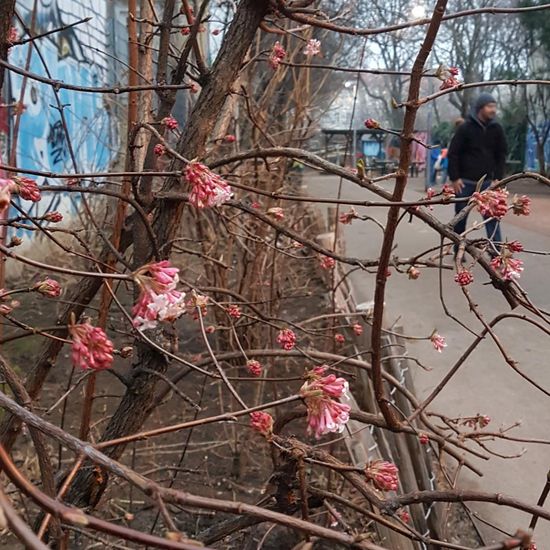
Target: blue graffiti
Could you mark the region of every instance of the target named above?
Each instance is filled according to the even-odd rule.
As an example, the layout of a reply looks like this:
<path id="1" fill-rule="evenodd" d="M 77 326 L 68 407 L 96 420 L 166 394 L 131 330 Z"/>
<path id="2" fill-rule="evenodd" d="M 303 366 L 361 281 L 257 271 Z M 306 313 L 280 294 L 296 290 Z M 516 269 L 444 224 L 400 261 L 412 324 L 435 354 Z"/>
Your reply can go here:
<path id="1" fill-rule="evenodd" d="M 116 150 L 118 136 L 112 114 L 104 96 L 63 89 L 59 90 L 58 95 L 65 120 L 64 125 L 54 92 L 50 85 L 29 79 L 25 84 L 22 76 L 11 72 L 8 83 L 8 101 L 13 104 L 21 100 L 25 107 L 17 138 L 16 158 L 18 167 L 47 172 L 71 173 L 77 172 L 99 172 L 106 169 L 113 158 Z M 106 85 L 106 58 L 81 42 L 78 28 L 71 28 L 38 40 L 37 44 L 41 57 L 30 43 L 10 49 L 9 63 L 20 67 L 27 68 L 30 72 L 80 86 L 95 87 Z M 59 28 L 82 17 L 84 9 L 85 15 L 93 15 L 91 3 L 88 8 L 79 2 L 64 0 L 38 0 L 33 31 L 38 34 Z M 75 194 L 54 194 L 51 201 L 44 199 L 33 207 L 32 215 L 40 215 L 48 209 L 59 209 L 67 213 L 73 213 L 78 206 Z M 26 25 L 31 26 L 33 0 L 21 0 L 18 6 Z M 97 50 L 104 48 L 105 33 L 98 32 Z M 37 177 L 38 184 L 44 183 L 47 178 Z M 19 34 L 24 34 L 20 27 Z"/>
<path id="2" fill-rule="evenodd" d="M 538 170 L 537 145 L 536 139 L 533 130 L 529 128 L 526 139 L 525 169 L 530 170 Z M 550 164 L 550 138 L 546 140 L 544 149 L 545 153 L 545 159 L 547 164 Z M 550 125 L 550 121 L 546 121 L 544 124 L 540 124 L 538 127 L 539 134 L 543 135 L 545 131 L 548 131 L 548 126 Z"/>

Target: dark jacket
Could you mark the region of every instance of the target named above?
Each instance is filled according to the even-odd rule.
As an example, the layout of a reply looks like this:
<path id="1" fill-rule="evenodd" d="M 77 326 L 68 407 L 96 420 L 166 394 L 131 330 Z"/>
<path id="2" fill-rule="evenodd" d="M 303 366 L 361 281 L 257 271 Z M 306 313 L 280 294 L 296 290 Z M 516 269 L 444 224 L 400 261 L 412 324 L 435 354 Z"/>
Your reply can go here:
<path id="1" fill-rule="evenodd" d="M 458 128 L 451 141 L 448 154 L 449 163 L 448 172 L 450 180 L 465 179 L 479 181 L 484 175 L 488 181 L 502 179 L 504 175 L 507 146 L 505 135 L 502 126 L 493 120 L 484 125 L 475 115 L 470 115 L 466 121 Z"/>

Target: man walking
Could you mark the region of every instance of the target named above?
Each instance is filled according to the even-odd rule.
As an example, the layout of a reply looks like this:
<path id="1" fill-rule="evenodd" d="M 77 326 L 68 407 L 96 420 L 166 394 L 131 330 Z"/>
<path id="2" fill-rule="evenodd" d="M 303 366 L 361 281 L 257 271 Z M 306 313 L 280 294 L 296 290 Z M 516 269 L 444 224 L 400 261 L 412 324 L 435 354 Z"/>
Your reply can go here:
<path id="1" fill-rule="evenodd" d="M 505 135 L 502 127 L 495 119 L 497 111 L 496 101 L 492 95 L 487 93 L 481 93 L 477 99 L 469 116 L 464 123 L 459 126 L 451 141 L 448 153 L 448 172 L 457 198 L 470 198 L 477 189 L 477 183 L 485 177 L 480 190 L 485 190 L 495 181 L 502 179 L 504 174 L 507 146 Z M 489 239 L 495 242 L 502 242 L 502 237 L 498 220 L 492 219 L 485 224 L 487 234 Z M 463 218 L 454 228 L 456 233 L 461 234 L 466 230 L 467 218 Z M 455 203 L 455 210 L 457 214 L 467 206 L 468 201 Z M 458 248 L 455 244 L 455 253 Z"/>

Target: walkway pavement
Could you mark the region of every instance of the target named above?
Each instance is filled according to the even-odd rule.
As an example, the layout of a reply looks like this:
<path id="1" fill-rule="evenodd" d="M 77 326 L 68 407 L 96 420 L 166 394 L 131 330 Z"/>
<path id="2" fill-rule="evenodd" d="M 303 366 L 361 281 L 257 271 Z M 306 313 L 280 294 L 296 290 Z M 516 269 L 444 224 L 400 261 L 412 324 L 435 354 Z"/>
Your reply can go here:
<path id="1" fill-rule="evenodd" d="M 432 409 L 451 417 L 487 414 L 493 419 L 488 429 L 495 431 L 521 421 L 521 425 L 508 433 L 515 436 L 550 439 L 550 398 L 526 382 L 505 363 L 492 341 L 487 340 L 481 344 L 432 405 Z M 435 327 L 447 339 L 448 347 L 439 355 L 427 341 L 409 341 L 409 353 L 431 368 L 430 373 L 418 368 L 413 375 L 419 399 L 427 396 L 472 341 L 474 337 L 446 315 L 439 300 L 437 269 L 422 269 L 419 280 L 409 280 L 407 276 L 392 269 L 392 276 L 388 279 L 386 317 L 389 323 L 397 320 L 409 336 L 429 336 Z M 535 504 L 545 483 L 550 464 L 550 445 L 498 442 L 490 444 L 490 448 L 504 455 L 516 455 L 527 449 L 521 457 L 512 459 L 494 457 L 488 462 L 478 460 L 485 475 L 481 478 L 464 470 L 460 476 L 460 487 L 507 494 Z M 521 369 L 550 392 L 550 339 L 527 323 L 505 321 L 496 327 L 497 334 Z M 519 239 L 528 250 L 550 251 L 550 190 L 537 183 L 514 184 L 510 191 L 529 194 L 533 198 L 532 215 L 523 219 L 508 214 L 503 224 L 504 235 L 510 240 Z M 525 269 L 520 283 L 539 308 L 550 310 L 550 256 L 523 254 Z M 373 222 L 355 221 L 351 226 L 342 226 L 348 255 L 364 258 L 376 258 L 379 254 L 382 232 Z M 409 224 L 408 217 L 398 227 L 395 254 L 410 256 L 439 243 L 439 237 L 433 230 L 416 220 Z M 479 267 L 475 267 L 471 293 L 488 321 L 499 313 L 509 311 L 507 304 L 498 291 L 487 285 L 488 277 Z M 472 506 L 482 517 L 511 533 L 528 526 L 531 518 L 524 513 L 481 503 Z M 443 287 L 446 304 L 453 314 L 478 331 L 480 324 L 469 310 L 461 292 L 453 280 L 454 274 L 450 271 L 443 271 Z M 336 177 L 309 172 L 304 176 L 308 194 L 318 197 L 337 197 L 339 181 Z M 357 302 L 373 300 L 374 276 L 357 271 L 351 275 Z M 345 181 L 342 186 L 342 197 L 357 200 L 373 200 L 375 195 Z M 537 550 L 550 550 L 550 522 L 539 521 L 536 531 Z M 423 180 L 417 179 L 410 182 L 405 198 L 415 200 L 424 195 Z M 368 214 L 385 223 L 386 208 L 356 208 L 360 214 Z M 477 522 L 488 543 L 502 539 L 502 534 Z M 446 222 L 452 217 L 452 206 L 443 205 L 434 207 L 434 214 Z M 480 218 L 475 214 L 469 221 Z"/>

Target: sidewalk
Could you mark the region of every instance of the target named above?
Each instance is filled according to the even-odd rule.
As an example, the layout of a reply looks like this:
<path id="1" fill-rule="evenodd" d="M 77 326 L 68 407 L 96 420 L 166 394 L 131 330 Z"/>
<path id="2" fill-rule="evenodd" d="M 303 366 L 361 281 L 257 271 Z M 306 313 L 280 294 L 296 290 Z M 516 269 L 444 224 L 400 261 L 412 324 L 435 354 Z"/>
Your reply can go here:
<path id="1" fill-rule="evenodd" d="M 487 414 L 493 419 L 487 430 L 496 431 L 522 420 L 522 425 L 508 433 L 513 436 L 550 439 L 550 399 L 515 373 L 502 358 L 493 342 L 488 340 L 481 344 L 431 406 L 433 410 L 451 417 Z M 439 299 L 438 269 L 421 269 L 421 277 L 415 281 L 392 268 L 386 291 L 386 317 L 390 323 L 397 320 L 407 334 L 413 336 L 429 336 L 435 327 L 447 339 L 448 347 L 439 355 L 427 341 L 409 341 L 408 352 L 433 370 L 427 372 L 418 367 L 413 376 L 419 399 L 428 395 L 473 340 L 473 336 L 445 314 Z M 493 457 L 488 461 L 479 460 L 478 464 L 485 474 L 482 479 L 467 471 L 461 472 L 460 487 L 467 489 L 508 494 L 530 503 L 536 503 L 545 483 L 550 464 L 550 445 L 530 444 L 520 458 L 509 459 Z M 507 319 L 494 330 L 520 369 L 543 387 L 550 390 L 550 338 L 527 323 Z M 514 184 L 511 193 L 529 194 L 533 200 L 531 216 L 522 219 L 508 214 L 503 224 L 504 235 L 510 240 L 517 239 L 529 250 L 550 251 L 550 190 L 539 184 Z M 550 310 L 550 256 L 533 256 L 523 254 L 525 269 L 520 282 L 538 308 Z M 361 258 L 378 258 L 382 236 L 382 230 L 373 222 L 355 221 L 351 226 L 339 226 L 344 232 L 347 254 Z M 396 235 L 394 255 L 409 256 L 439 245 L 439 235 L 416 219 L 409 223 L 408 217 L 401 222 Z M 469 290 L 487 320 L 510 309 L 498 291 L 487 285 L 488 276 L 477 266 L 473 271 L 475 279 Z M 519 528 L 527 528 L 531 518 L 527 514 L 490 504 L 472 503 L 470 507 L 484 518 L 510 533 Z M 444 300 L 450 311 L 476 331 L 481 325 L 471 313 L 451 271 L 444 270 L 443 275 Z M 339 178 L 310 172 L 305 174 L 304 181 L 309 195 L 336 198 L 338 190 Z M 350 276 L 358 302 L 373 300 L 374 275 L 356 271 Z M 374 200 L 374 195 L 348 182 L 343 182 L 341 199 Z M 539 520 L 535 534 L 539 550 L 550 550 L 550 523 Z M 497 441 L 489 444 L 491 449 L 503 455 L 517 455 L 523 451 L 523 443 Z M 414 200 L 424 195 L 423 178 L 410 181 L 405 199 Z M 356 211 L 385 222 L 387 208 L 360 208 Z M 477 522 L 488 543 L 502 540 L 502 534 Z M 452 206 L 443 205 L 434 207 L 434 214 L 445 222 L 452 217 Z M 477 214 L 468 220 L 478 219 Z"/>

